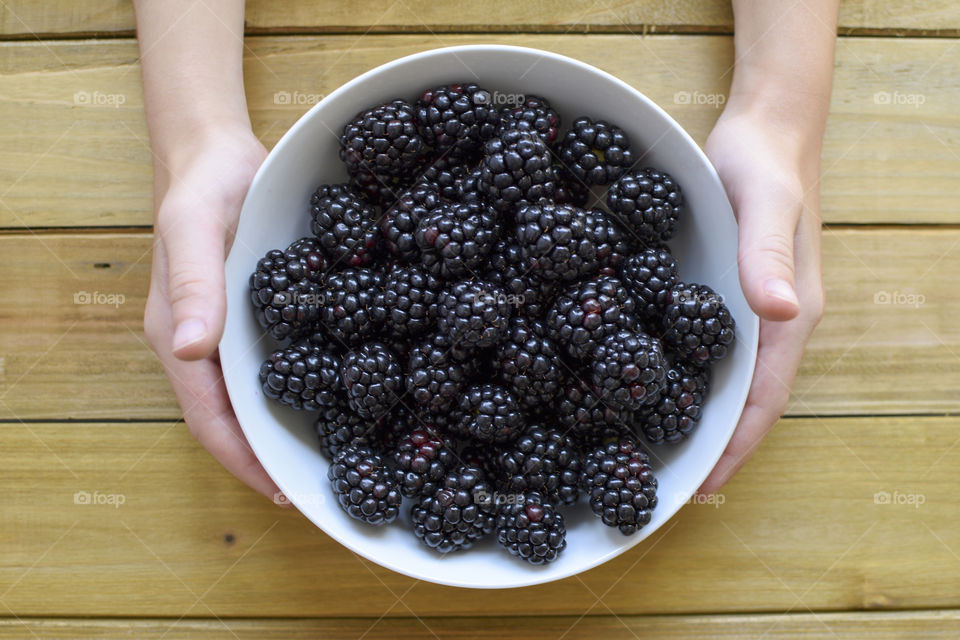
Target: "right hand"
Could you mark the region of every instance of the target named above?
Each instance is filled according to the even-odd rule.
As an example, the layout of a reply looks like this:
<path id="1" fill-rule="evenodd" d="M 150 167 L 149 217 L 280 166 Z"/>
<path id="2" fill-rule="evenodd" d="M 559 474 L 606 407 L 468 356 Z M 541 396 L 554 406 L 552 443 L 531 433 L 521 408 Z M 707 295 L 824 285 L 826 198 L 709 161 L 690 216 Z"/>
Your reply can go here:
<path id="1" fill-rule="evenodd" d="M 177 150 L 171 157 L 155 159 L 155 238 L 150 288 L 143 321 L 147 340 L 160 359 L 177 398 L 190 433 L 232 474 L 255 490 L 277 502 L 279 489 L 263 469 L 244 437 L 228 397 L 219 360 L 218 345 L 224 326 L 226 310 L 224 262 L 234 237 L 240 209 L 252 179 L 267 153 L 249 128 L 211 130 Z"/>

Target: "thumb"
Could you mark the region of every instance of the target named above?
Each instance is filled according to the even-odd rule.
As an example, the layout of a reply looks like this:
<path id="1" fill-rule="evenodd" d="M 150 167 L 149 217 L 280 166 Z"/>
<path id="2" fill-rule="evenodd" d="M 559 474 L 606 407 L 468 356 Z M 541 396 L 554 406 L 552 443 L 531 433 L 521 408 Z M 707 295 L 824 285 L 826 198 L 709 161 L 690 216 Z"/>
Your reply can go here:
<path id="1" fill-rule="evenodd" d="M 168 219 L 173 223 L 164 226 L 162 240 L 167 253 L 168 295 L 173 323 L 172 350 L 175 356 L 182 360 L 194 360 L 207 357 L 216 349 L 223 330 L 226 310 L 224 263 L 226 230 L 218 216 L 189 206 L 181 207 L 173 205 Z"/>
<path id="2" fill-rule="evenodd" d="M 802 207 L 800 192 L 785 185 L 774 185 L 773 188 L 759 190 L 755 189 L 743 194 L 735 204 L 739 226 L 739 251 L 738 256 L 740 280 L 747 300 L 755 312 L 764 319 L 782 321 L 794 318 L 799 313 L 799 302 L 795 288 L 794 269 L 794 249 L 795 235 Z"/>

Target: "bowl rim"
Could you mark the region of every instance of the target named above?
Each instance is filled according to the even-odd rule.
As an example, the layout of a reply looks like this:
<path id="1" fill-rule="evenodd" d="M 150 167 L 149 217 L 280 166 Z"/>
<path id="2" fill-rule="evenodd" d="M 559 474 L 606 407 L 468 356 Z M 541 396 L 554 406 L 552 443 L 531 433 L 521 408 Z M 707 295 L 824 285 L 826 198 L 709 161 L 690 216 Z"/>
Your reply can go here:
<path id="1" fill-rule="evenodd" d="M 514 52 L 548 58 L 564 64 L 576 66 L 624 89 L 662 117 L 682 138 L 705 166 L 709 179 L 726 199 L 726 192 L 715 168 L 701 148 L 683 127 L 663 109 L 639 90 L 613 75 L 592 65 L 565 55 L 530 47 L 496 44 L 469 44 L 428 49 L 397 58 L 368 70 L 343 84 L 312 106 L 297 119 L 272 148 L 258 170 L 248 190 L 248 194 L 255 191 L 267 172 L 267 168 L 325 104 L 354 89 L 371 78 L 415 60 L 460 53 L 487 52 Z M 264 466 L 266 472 L 299 511 L 325 534 L 354 553 L 390 570 L 415 579 L 448 586 L 471 589 L 499 589 L 516 588 L 548 583 L 571 577 L 595 568 L 624 553 L 654 533 L 656 529 L 643 536 L 635 536 L 624 546 L 618 547 L 586 564 L 581 564 L 543 579 L 537 571 L 530 571 L 525 578 L 500 585 L 471 583 L 465 579 L 457 579 L 456 574 L 450 577 L 424 576 L 387 557 L 372 559 L 352 541 L 351 537 L 332 532 L 297 504 L 297 492 L 289 489 Z M 736 338 L 739 348 L 750 349 L 749 368 L 744 374 L 752 380 L 755 373 L 759 336 L 759 317 L 751 311 L 749 318 L 738 319 L 738 325 L 752 325 L 752 340 L 745 342 L 738 331 Z M 719 448 L 710 466 L 702 471 L 696 486 L 700 486 L 720 459 L 735 430 L 746 403 L 750 385 L 746 385 L 735 405 L 737 409 L 737 421 L 732 421 L 723 438 L 724 448 Z M 241 415 L 237 413 L 237 419 L 252 451 L 261 460 L 259 449 L 247 435 L 248 430 Z M 678 502 L 657 529 L 673 518 L 686 502 Z M 234 374 L 225 369 L 223 373 L 229 396 L 230 380 Z M 238 221 L 244 216 L 249 198 L 245 198 Z M 226 331 L 220 343 L 221 349 L 226 339 Z"/>

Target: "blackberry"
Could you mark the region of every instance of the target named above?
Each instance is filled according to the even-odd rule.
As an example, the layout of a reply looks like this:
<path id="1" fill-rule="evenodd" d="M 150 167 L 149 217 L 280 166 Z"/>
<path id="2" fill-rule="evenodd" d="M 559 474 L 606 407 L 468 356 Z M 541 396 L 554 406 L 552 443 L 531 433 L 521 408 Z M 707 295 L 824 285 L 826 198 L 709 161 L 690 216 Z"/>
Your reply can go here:
<path id="1" fill-rule="evenodd" d="M 481 469 L 487 478 L 492 482 L 501 476 L 502 472 L 499 466 L 499 449 L 486 444 L 476 443 L 469 441 L 460 441 L 467 443 L 460 449 L 459 458 L 463 464 Z M 491 496 L 489 505 L 496 509 L 497 505 L 493 501 L 495 497 Z"/>
<path id="2" fill-rule="evenodd" d="M 501 286 L 509 296 L 513 296 L 512 300 L 517 308 L 517 313 L 533 318 L 542 316 L 548 303 L 552 300 L 555 288 L 555 282 L 544 281 L 529 272 L 525 266 L 521 247 L 514 240 L 502 239 L 495 245 L 481 274 L 484 280 Z"/>
<path id="3" fill-rule="evenodd" d="M 433 190 L 441 197 L 450 201 L 460 201 L 460 186 L 471 172 L 471 161 L 467 159 L 454 158 L 447 156 L 442 156 L 429 165 L 418 179 L 418 183 L 427 186 Z"/>
<path id="4" fill-rule="evenodd" d="M 433 186 L 423 183 L 418 183 L 398 198 L 384 213 L 380 222 L 380 230 L 387 249 L 392 255 L 404 262 L 412 263 L 419 259 L 420 251 L 416 243 L 415 234 L 420 221 L 442 204 L 441 198 Z"/>
<path id="5" fill-rule="evenodd" d="M 522 206 L 552 198 L 556 187 L 556 176 L 547 144 L 537 134 L 511 129 L 485 143 L 484 157 L 480 165 L 478 188 L 497 211 L 504 212 L 513 211 Z"/>
<path id="6" fill-rule="evenodd" d="M 620 330 L 602 340 L 594 351 L 592 369 L 592 382 L 604 400 L 622 408 L 634 411 L 656 403 L 665 384 L 667 371 L 666 362 L 660 342 L 644 333 L 640 333 L 633 330 Z"/>
<path id="7" fill-rule="evenodd" d="M 445 476 L 440 485 L 432 494 L 424 495 L 410 512 L 415 535 L 427 546 L 441 553 L 446 553 L 469 548 L 479 540 L 492 532 L 495 525 L 495 519 L 491 512 L 490 498 L 494 490 L 487 482 L 481 469 L 468 466 L 460 466 Z"/>
<path id="8" fill-rule="evenodd" d="M 328 264 L 317 240 L 312 238 L 301 238 L 290 245 L 284 250 L 270 250 L 258 263 L 250 278 L 251 298 L 259 324 L 275 339 L 280 341 L 311 333 L 320 311 L 321 289 Z"/>
<path id="9" fill-rule="evenodd" d="M 398 401 L 403 387 L 403 378 L 402 369 L 394 353 L 380 342 L 367 342 L 355 350 L 347 353 L 343 358 L 341 374 L 351 408 L 363 418 L 376 419 L 386 415 Z"/>
<path id="10" fill-rule="evenodd" d="M 531 425 L 498 456 L 498 464 L 504 476 L 502 485 L 505 491 L 523 493 L 533 490 L 541 492 L 552 499 L 567 505 L 575 504 L 579 495 L 580 452 L 572 436 L 566 435 L 559 430 Z"/>
<path id="11" fill-rule="evenodd" d="M 438 305 L 438 330 L 449 337 L 454 344 L 465 350 L 472 350 L 488 348 L 497 345 L 506 334 L 512 311 L 506 292 L 501 288 L 491 283 L 477 280 L 469 280 L 456 283 L 440 294 Z"/>
<path id="12" fill-rule="evenodd" d="M 622 233 L 601 210 L 588 211 L 569 205 L 542 203 L 523 207 L 517 213 L 516 237 L 521 249 L 524 260 L 530 273 L 546 281 L 573 281 L 596 274 L 601 268 L 619 260 L 614 256 L 626 251 Z"/>
<path id="13" fill-rule="evenodd" d="M 454 157 L 468 156 L 480 150 L 484 141 L 494 135 L 500 119 L 498 110 L 492 103 L 491 94 L 474 83 L 450 85 L 427 90 L 420 96 L 415 106 L 417 127 L 425 142 L 441 154 L 450 151 Z"/>
<path id="14" fill-rule="evenodd" d="M 680 442 L 690 435 L 700 419 L 703 405 L 709 389 L 709 369 L 701 369 L 681 363 L 669 368 L 666 377 L 666 382 L 660 401 L 653 406 L 646 408 L 640 415 L 640 426 L 647 441 L 653 444 Z"/>
<path id="15" fill-rule="evenodd" d="M 479 182 L 481 173 L 481 169 L 478 167 L 469 172 L 459 184 L 457 190 L 455 200 L 460 203 L 485 205 L 487 201 L 479 189 Z"/>
<path id="16" fill-rule="evenodd" d="M 591 508 L 605 525 L 618 528 L 624 535 L 630 535 L 649 523 L 657 503 L 657 481 L 650 466 L 648 455 L 629 439 L 623 439 L 618 442 L 611 442 L 600 446 L 588 453 L 584 460 L 581 478 L 582 489 L 587 493 Z"/>
<path id="17" fill-rule="evenodd" d="M 632 328 L 638 325 L 635 313 L 635 301 L 621 281 L 615 277 L 603 275 L 574 285 L 557 296 L 554 304 L 547 313 L 545 322 L 548 334 L 556 343 L 565 345 L 569 354 L 576 359 L 590 358 L 601 340 L 621 329 Z"/>
<path id="18" fill-rule="evenodd" d="M 700 365 L 719 360 L 725 357 L 735 338 L 735 322 L 721 296 L 705 285 L 678 283 L 669 290 L 662 320 L 664 343 L 690 362 Z"/>
<path id="19" fill-rule="evenodd" d="M 322 407 L 315 422 L 314 427 L 320 442 L 320 450 L 328 459 L 333 460 L 337 453 L 345 446 L 354 442 L 370 446 L 375 445 L 378 426 L 377 422 L 362 418 L 349 408 L 346 401 L 340 398 L 333 406 Z"/>
<path id="20" fill-rule="evenodd" d="M 677 283 L 678 273 L 678 262 L 666 248 L 648 248 L 627 258 L 620 272 L 621 278 L 634 295 L 638 306 L 637 313 L 642 320 L 649 322 L 658 320 L 662 315 L 669 291 Z"/>
<path id="21" fill-rule="evenodd" d="M 374 309 L 378 292 L 382 289 L 383 278 L 379 272 L 365 268 L 355 269 L 349 268 L 327 277 L 320 312 L 320 320 L 331 337 L 343 344 L 350 346 L 358 344 L 379 330 L 380 326 L 378 319 L 383 318 L 385 314 Z"/>
<path id="22" fill-rule="evenodd" d="M 674 236 L 683 207 L 683 199 L 679 185 L 667 174 L 651 168 L 646 168 L 641 170 L 628 173 L 617 180 L 610 189 L 607 196 L 607 203 L 610 210 L 622 223 L 629 233 L 645 243 L 669 240 Z"/>
<path id="23" fill-rule="evenodd" d="M 415 233 L 415 240 L 421 252 L 423 266 L 434 275 L 448 279 L 470 277 L 491 251 L 499 233 L 497 218 L 492 211 L 479 204 L 450 203 L 439 207 L 421 220 Z"/>
<path id="24" fill-rule="evenodd" d="M 348 444 L 339 451 L 328 469 L 328 477 L 340 505 L 351 517 L 376 526 L 388 524 L 397 518 L 402 498 L 395 481 L 385 464 L 381 456 L 365 445 L 357 444 Z"/>
<path id="25" fill-rule="evenodd" d="M 594 121 L 586 117 L 576 119 L 559 144 L 559 156 L 562 166 L 576 178 L 588 185 L 605 185 L 619 178 L 634 162 L 629 139 L 622 130 L 602 120 Z"/>
<path id="26" fill-rule="evenodd" d="M 345 184 L 321 185 L 311 197 L 311 230 L 316 235 L 323 250 L 334 264 L 339 263 L 354 267 L 367 265 L 373 261 L 379 240 L 376 209 L 362 200 Z"/>
<path id="27" fill-rule="evenodd" d="M 400 440 L 394 453 L 395 469 L 394 474 L 401 493 L 404 497 L 413 498 L 422 495 L 432 495 L 446 475 L 458 465 L 458 459 L 454 450 L 442 437 L 425 429 L 415 429 Z"/>
<path id="28" fill-rule="evenodd" d="M 561 119 L 559 115 L 550 105 L 547 100 L 541 97 L 531 95 L 525 97 L 523 103 L 514 107 L 509 107 L 501 109 L 499 131 L 516 130 L 535 133 L 548 145 L 552 145 L 557 140 Z"/>
<path id="29" fill-rule="evenodd" d="M 611 438 L 618 438 L 627 433 L 633 421 L 632 413 L 603 400 L 593 388 L 582 379 L 589 377 L 588 373 L 582 377 L 576 376 L 577 380 L 567 386 L 557 408 L 557 419 L 562 428 L 573 433 L 582 443 L 592 446 Z"/>
<path id="30" fill-rule="evenodd" d="M 561 165 L 555 165 L 555 171 L 557 175 L 557 186 L 554 195 L 553 201 L 557 204 L 567 204 L 582 208 L 586 207 L 591 197 L 590 186 L 574 176 Z"/>
<path id="31" fill-rule="evenodd" d="M 259 376 L 264 395 L 283 404 L 299 410 L 316 410 L 335 405 L 341 382 L 339 371 L 340 362 L 338 357 L 313 340 L 305 339 L 296 342 L 288 347 L 274 351 L 261 366 Z"/>
<path id="32" fill-rule="evenodd" d="M 498 515 L 496 521 L 496 531 L 498 542 L 506 548 L 509 553 L 535 565 L 550 563 L 556 559 L 566 546 L 566 531 L 563 516 L 552 503 L 535 491 L 524 495 L 523 500 L 504 506 Z"/>
<path id="33" fill-rule="evenodd" d="M 474 362 L 464 359 L 448 337 L 438 334 L 427 338 L 411 349 L 406 376 L 406 390 L 419 406 L 434 414 L 445 414 L 458 399 L 475 369 Z"/>
<path id="34" fill-rule="evenodd" d="M 460 399 L 458 408 L 461 415 L 459 423 L 454 427 L 456 434 L 479 442 L 500 444 L 514 440 L 523 430 L 525 419 L 516 400 L 508 390 L 498 385 L 484 383 L 469 387 Z"/>
<path id="35" fill-rule="evenodd" d="M 424 141 L 416 127 L 414 109 L 408 102 L 395 100 L 387 104 L 380 105 L 359 114 L 344 127 L 340 142 L 340 158 L 346 165 L 348 171 L 352 176 L 362 171 L 380 175 L 399 175 L 409 172 L 417 166 L 425 150 Z"/>
<path id="36" fill-rule="evenodd" d="M 372 309 L 377 316 L 374 321 L 383 324 L 386 332 L 393 337 L 404 338 L 425 334 L 430 327 L 436 314 L 436 305 L 441 287 L 440 281 L 419 266 L 409 266 L 390 269 L 383 278 L 383 288 L 376 293 Z"/>
<path id="37" fill-rule="evenodd" d="M 546 329 L 540 321 L 515 316 L 510 321 L 507 337 L 497 348 L 496 357 L 500 378 L 517 399 L 522 409 L 531 410 L 553 405 L 556 398 L 563 392 L 566 376 L 566 369 L 560 358 L 560 347 L 545 335 Z"/>

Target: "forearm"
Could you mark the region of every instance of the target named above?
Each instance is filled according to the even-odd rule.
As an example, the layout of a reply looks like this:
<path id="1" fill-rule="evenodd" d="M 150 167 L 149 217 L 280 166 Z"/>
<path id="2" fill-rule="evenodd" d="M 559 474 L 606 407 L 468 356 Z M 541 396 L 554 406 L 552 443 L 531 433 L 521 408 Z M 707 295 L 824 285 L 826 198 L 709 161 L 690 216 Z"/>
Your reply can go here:
<path id="1" fill-rule="evenodd" d="M 250 126 L 243 86 L 242 64 L 244 0 L 134 0 L 142 69 L 146 112 L 151 144 L 158 163 L 158 176 L 165 165 L 174 166 L 178 161 L 177 155 L 208 134 L 212 128 L 235 127 L 249 130 Z"/>
<path id="2" fill-rule="evenodd" d="M 797 152 L 807 157 L 819 157 L 830 100 L 838 5 L 838 0 L 734 0 L 736 61 L 728 108 L 768 122 L 796 142 Z"/>

